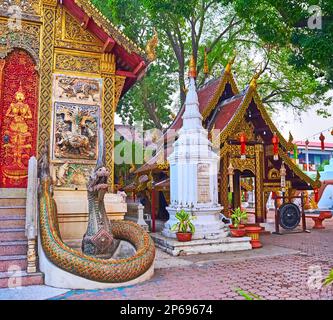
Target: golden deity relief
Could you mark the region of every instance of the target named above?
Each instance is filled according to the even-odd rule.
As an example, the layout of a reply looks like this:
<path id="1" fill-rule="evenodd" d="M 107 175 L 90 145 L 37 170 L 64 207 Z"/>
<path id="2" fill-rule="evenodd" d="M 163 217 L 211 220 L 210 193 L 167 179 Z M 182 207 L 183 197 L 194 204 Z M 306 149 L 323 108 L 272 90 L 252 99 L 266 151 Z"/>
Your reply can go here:
<path id="1" fill-rule="evenodd" d="M 10 152 L 14 160 L 5 172 L 5 177 L 12 178 L 22 178 L 22 175 L 26 176 L 26 165 L 21 161 L 24 159 L 29 159 L 32 146 L 29 142 L 31 135 L 29 131 L 29 127 L 26 121 L 32 119 L 32 114 L 29 106 L 25 102 L 25 97 L 21 85 L 15 95 L 16 102 L 11 103 L 6 113 L 6 117 L 10 122 L 9 129 L 5 133 L 5 138 L 6 136 L 4 147 L 7 156 Z"/>

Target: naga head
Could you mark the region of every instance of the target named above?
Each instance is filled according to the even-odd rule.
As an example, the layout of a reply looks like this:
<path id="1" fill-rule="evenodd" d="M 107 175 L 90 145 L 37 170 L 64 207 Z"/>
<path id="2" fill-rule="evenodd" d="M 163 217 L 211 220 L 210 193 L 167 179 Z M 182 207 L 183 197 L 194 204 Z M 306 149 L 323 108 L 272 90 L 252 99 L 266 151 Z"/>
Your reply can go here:
<path id="1" fill-rule="evenodd" d="M 110 173 L 106 167 L 105 162 L 105 151 L 104 132 L 102 126 L 101 117 L 100 115 L 98 123 L 98 136 L 99 140 L 98 145 L 98 156 L 97 163 L 95 168 L 91 174 L 87 186 L 88 192 L 97 192 L 101 196 L 107 192 L 108 188 L 108 178 Z"/>

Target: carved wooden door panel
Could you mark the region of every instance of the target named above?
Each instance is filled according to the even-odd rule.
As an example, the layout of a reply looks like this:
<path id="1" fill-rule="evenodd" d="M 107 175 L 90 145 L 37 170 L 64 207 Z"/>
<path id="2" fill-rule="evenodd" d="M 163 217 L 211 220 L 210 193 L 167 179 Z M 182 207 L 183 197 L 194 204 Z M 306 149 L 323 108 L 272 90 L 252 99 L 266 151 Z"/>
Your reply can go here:
<path id="1" fill-rule="evenodd" d="M 25 188 L 27 184 L 28 162 L 30 157 L 36 154 L 38 103 L 38 84 L 39 80 L 38 73 L 35 68 L 35 63 L 29 54 L 23 50 L 14 50 L 6 57 L 2 72 L 0 96 L 0 188 Z"/>

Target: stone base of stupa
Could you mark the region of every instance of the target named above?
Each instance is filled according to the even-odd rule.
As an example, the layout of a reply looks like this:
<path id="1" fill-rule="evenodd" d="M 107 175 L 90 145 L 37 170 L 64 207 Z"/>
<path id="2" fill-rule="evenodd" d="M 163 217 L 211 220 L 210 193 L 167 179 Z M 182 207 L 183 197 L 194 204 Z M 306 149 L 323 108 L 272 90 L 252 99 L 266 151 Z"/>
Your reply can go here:
<path id="1" fill-rule="evenodd" d="M 217 239 L 208 240 L 208 239 L 193 240 L 188 242 L 180 242 L 175 239 L 166 237 L 160 233 L 152 233 L 151 236 L 154 241 L 156 246 L 167 253 L 173 256 L 179 256 L 200 254 L 215 253 L 229 252 L 234 251 L 238 251 L 251 250 L 252 248 L 250 241 L 252 239 L 249 237 L 242 237 L 238 238 L 228 237 L 224 237 Z"/>

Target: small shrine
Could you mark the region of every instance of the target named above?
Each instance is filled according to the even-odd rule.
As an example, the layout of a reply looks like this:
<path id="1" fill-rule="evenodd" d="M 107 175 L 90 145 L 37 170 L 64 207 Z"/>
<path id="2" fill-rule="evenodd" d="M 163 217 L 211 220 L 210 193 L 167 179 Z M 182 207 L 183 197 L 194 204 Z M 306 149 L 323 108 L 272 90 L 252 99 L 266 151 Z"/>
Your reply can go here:
<path id="1" fill-rule="evenodd" d="M 228 235 L 220 218 L 220 213 L 222 208 L 218 203 L 217 176 L 219 157 L 216 153 L 212 151 L 212 145 L 208 138 L 208 132 L 202 127 L 202 117 L 199 111 L 199 105 L 195 82 L 196 74 L 194 60 L 192 57 L 189 75 L 190 82 L 185 104 L 185 111 L 182 117 L 183 121 L 183 125 L 179 132 L 179 136 L 174 145 L 173 151 L 168 158 L 170 165 L 170 178 L 171 184 L 170 188 L 171 198 L 170 205 L 167 207 L 170 217 L 164 226 L 162 234 L 168 237 L 175 237 L 175 233 L 170 230 L 172 226 L 176 223 L 175 215 L 179 210 L 183 209 L 191 213 L 196 218 L 193 222 L 196 230 L 192 239 L 215 239 Z"/>

